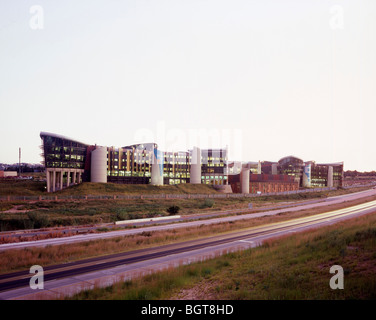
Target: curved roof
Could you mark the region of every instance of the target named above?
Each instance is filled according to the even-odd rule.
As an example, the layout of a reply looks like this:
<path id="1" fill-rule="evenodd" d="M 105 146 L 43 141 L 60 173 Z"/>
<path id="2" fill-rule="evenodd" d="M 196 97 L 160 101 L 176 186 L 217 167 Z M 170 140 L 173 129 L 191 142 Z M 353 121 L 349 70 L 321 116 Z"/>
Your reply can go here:
<path id="1" fill-rule="evenodd" d="M 150 151 L 154 149 L 158 149 L 158 147 L 156 143 L 155 143 L 149 142 L 151 143 L 143 143 L 135 144 L 127 146 L 121 147 L 125 149 L 129 148 L 140 149 L 148 150 Z"/>
<path id="2" fill-rule="evenodd" d="M 297 159 L 303 161 L 302 159 L 292 155 L 288 156 L 286 156 L 280 159 L 279 161 L 289 158 L 292 158 Z"/>
<path id="3" fill-rule="evenodd" d="M 40 132 L 40 137 L 42 138 L 44 136 L 48 136 L 65 140 L 67 140 L 82 144 L 88 146 L 90 145 L 86 143 L 84 143 L 75 139 L 70 138 L 62 135 L 46 132 Z"/>
<path id="4" fill-rule="evenodd" d="M 287 156 L 282 158 L 277 162 L 279 163 L 290 158 L 291 159 L 295 159 L 303 163 L 305 162 L 301 159 L 297 157 L 290 155 L 291 156 Z"/>

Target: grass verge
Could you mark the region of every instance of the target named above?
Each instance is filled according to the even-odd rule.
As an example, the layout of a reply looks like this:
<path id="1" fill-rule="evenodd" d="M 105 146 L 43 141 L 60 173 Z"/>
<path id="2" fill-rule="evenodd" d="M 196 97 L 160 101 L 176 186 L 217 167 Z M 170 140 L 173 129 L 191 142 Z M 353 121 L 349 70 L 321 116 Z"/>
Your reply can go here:
<path id="1" fill-rule="evenodd" d="M 260 247 L 240 252 L 228 254 L 218 258 L 153 274 L 148 276 L 120 283 L 104 288 L 97 288 L 93 290 L 84 291 L 71 298 L 77 300 L 111 299 L 115 300 L 190 299 L 197 299 L 201 300 L 212 299 L 224 300 L 231 299 L 281 299 L 285 300 L 308 299 L 376 299 L 376 213 L 361 217 L 341 222 L 335 225 L 274 240 L 267 241 Z M 328 284 L 332 276 L 329 272 L 332 265 L 341 265 L 344 270 L 344 290 L 332 290 Z"/>

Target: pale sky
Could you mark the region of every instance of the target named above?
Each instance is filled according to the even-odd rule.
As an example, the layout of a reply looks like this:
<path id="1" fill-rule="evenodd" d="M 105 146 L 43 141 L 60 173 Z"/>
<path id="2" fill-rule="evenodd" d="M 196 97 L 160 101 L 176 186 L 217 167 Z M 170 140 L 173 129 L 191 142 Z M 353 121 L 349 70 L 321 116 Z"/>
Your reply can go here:
<path id="1" fill-rule="evenodd" d="M 286 155 L 294 155 L 306 161 L 329 162 L 345 162 L 345 170 L 376 171 L 375 125 L 376 115 L 376 1 L 322 0 L 301 1 L 263 0 L 184 0 L 40 1 L 0 0 L 0 163 L 18 163 L 18 148 L 22 147 L 22 162 L 40 163 L 40 130 L 60 134 L 91 144 L 119 147 L 141 142 L 156 142 L 164 150 L 185 151 L 193 146 L 218 148 L 228 146 L 231 160 L 250 161 L 266 160 L 277 161 Z"/>

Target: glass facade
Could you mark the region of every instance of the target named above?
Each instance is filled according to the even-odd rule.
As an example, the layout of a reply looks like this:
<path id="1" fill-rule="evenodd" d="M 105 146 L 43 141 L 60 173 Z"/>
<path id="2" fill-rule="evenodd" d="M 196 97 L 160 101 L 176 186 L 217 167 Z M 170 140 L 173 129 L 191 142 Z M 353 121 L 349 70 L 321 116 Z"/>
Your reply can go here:
<path id="1" fill-rule="evenodd" d="M 63 137 L 61 137 L 54 135 L 41 134 L 41 136 L 43 147 L 43 154 L 45 166 L 47 168 L 63 168 L 80 169 L 84 169 L 88 145 Z"/>
<path id="2" fill-rule="evenodd" d="M 343 163 L 323 164 L 317 164 L 313 161 L 304 162 L 300 159 L 295 157 L 290 156 L 280 159 L 277 165 L 277 174 L 284 174 L 294 176 L 299 183 L 300 187 L 302 187 L 303 183 L 302 179 L 303 175 L 304 166 L 311 164 L 311 187 L 327 187 L 329 184 L 328 178 L 329 172 L 329 167 L 333 167 L 333 187 L 341 187 L 343 184 Z M 262 164 L 262 174 L 268 174 L 272 173 L 272 167 L 275 163 L 267 161 L 263 161 Z"/>
<path id="3" fill-rule="evenodd" d="M 157 145 L 153 143 L 149 143 L 147 144 L 132 145 L 120 148 L 111 147 L 107 148 L 107 168 L 108 182 L 119 183 L 141 184 L 150 183 L 153 158 L 153 150 L 157 149 Z"/>
<path id="4" fill-rule="evenodd" d="M 278 171 L 280 174 L 284 174 L 294 176 L 300 180 L 301 180 L 303 171 L 304 164 L 303 160 L 300 159 L 295 157 L 289 156 L 291 157 L 286 157 L 279 160 L 278 165 Z"/>
<path id="5" fill-rule="evenodd" d="M 314 187 L 324 187 L 328 186 L 328 181 L 329 167 L 333 167 L 333 187 L 341 187 L 343 184 L 343 164 L 317 164 L 313 162 L 311 162 L 311 186 Z"/>
<path id="6" fill-rule="evenodd" d="M 201 150 L 201 167 L 202 183 L 205 184 L 222 185 L 227 183 L 227 149 L 208 149 L 204 150 Z"/>
<path id="7" fill-rule="evenodd" d="M 190 181 L 190 162 L 191 157 L 189 152 L 164 152 L 164 174 L 163 172 L 164 180 L 164 184 L 169 184 L 174 185 L 172 184 L 189 183 Z"/>

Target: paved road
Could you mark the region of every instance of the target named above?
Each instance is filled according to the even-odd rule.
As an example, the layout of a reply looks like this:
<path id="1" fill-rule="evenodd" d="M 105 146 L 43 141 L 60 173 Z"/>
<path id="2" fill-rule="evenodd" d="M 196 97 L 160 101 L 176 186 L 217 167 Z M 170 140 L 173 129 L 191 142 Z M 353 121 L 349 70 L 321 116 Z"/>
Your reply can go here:
<path id="1" fill-rule="evenodd" d="M 194 255 L 198 252 L 213 252 L 217 247 L 226 248 L 237 246 L 241 243 L 253 247 L 268 238 L 280 236 L 293 232 L 297 232 L 334 223 L 341 220 L 369 213 L 376 213 L 376 201 L 373 201 L 343 209 L 301 218 L 265 225 L 231 233 L 178 243 L 151 248 L 132 251 L 123 253 L 88 259 L 71 263 L 63 264 L 47 267 L 43 270 L 45 271 L 44 279 L 46 283 L 51 283 L 56 285 L 58 280 L 68 278 L 72 281 L 81 282 L 81 279 L 76 277 L 85 274 L 95 276 L 96 272 L 102 272 L 102 270 L 115 269 L 119 272 L 120 268 L 135 266 L 140 263 L 144 263 L 151 265 L 155 264 L 155 260 L 165 263 L 174 259 L 179 259 L 179 255 Z M 24 295 L 26 292 L 31 291 L 28 287 L 29 280 L 31 276 L 27 271 L 22 271 L 3 275 L 0 275 L 0 299 L 8 299 Z M 111 275 L 111 271 L 105 273 Z"/>

